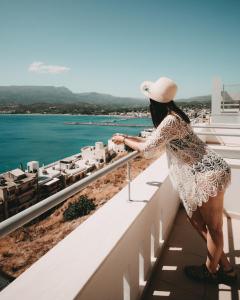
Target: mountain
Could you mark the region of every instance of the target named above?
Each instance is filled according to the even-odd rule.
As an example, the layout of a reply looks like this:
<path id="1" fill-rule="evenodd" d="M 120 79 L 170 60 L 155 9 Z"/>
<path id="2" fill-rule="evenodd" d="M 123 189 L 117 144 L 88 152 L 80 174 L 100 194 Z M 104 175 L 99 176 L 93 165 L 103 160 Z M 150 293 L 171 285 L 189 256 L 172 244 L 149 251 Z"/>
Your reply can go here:
<path id="1" fill-rule="evenodd" d="M 94 92 L 86 93 L 74 93 L 66 87 L 44 86 L 0 86 L 0 105 L 19 104 L 27 105 L 39 103 L 58 104 L 71 104 L 89 106 L 107 106 L 109 105 L 119 107 L 139 107 L 148 106 L 149 102 L 142 98 L 120 97 L 114 96 L 107 94 L 103 94 Z M 207 102 L 211 101 L 211 95 L 203 96 L 175 100 L 179 103 L 182 102 L 188 103 L 191 102 Z"/>
<path id="2" fill-rule="evenodd" d="M 176 100 L 177 104 L 179 102 L 183 103 L 184 101 L 184 103 L 195 102 L 200 102 L 204 103 L 207 102 L 211 102 L 211 95 L 207 95 L 203 96 L 200 96 L 188 98 L 178 99 Z"/>
<path id="3" fill-rule="evenodd" d="M 75 102 L 75 95 L 68 89 L 64 87 L 44 86 L 0 86 L 0 104 L 22 104 L 45 103 L 70 103 Z"/>
<path id="4" fill-rule="evenodd" d="M 94 92 L 86 93 L 74 93 L 65 87 L 43 86 L 0 86 L 0 104 L 22 104 L 26 105 L 39 103 L 64 104 L 78 104 L 104 106 L 111 105 L 128 107 L 131 106 L 143 106 L 148 104 L 145 99 L 139 99 L 124 97 L 118 97 L 106 94 L 102 94 Z"/>
<path id="5" fill-rule="evenodd" d="M 146 99 L 125 97 L 121 97 L 113 96 L 108 94 L 104 94 L 93 92 L 89 92 L 91 93 L 82 93 L 74 94 L 78 96 L 77 97 L 78 101 L 82 102 L 86 102 L 97 105 L 101 104 L 106 105 L 111 105 L 122 106 L 120 105 L 131 106 L 137 105 L 139 106 L 148 105 L 148 103 Z"/>

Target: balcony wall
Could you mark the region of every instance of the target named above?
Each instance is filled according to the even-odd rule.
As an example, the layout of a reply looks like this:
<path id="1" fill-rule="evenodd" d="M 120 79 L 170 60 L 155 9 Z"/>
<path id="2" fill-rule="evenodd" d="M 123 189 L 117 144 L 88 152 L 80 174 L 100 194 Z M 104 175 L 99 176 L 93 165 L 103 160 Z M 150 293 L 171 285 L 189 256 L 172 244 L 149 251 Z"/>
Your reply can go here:
<path id="1" fill-rule="evenodd" d="M 237 113 L 228 113 L 224 114 L 224 113 L 217 115 L 212 115 L 211 118 L 211 122 L 214 123 L 232 124 L 240 124 L 240 114 L 239 112 Z"/>
<path id="2" fill-rule="evenodd" d="M 73 299 L 90 300 L 101 299 L 118 300 L 139 299 L 157 256 L 161 253 L 179 206 L 178 195 L 173 189 L 169 179 L 166 158 L 164 154 L 131 182 L 131 201 L 128 201 L 128 188 L 124 188 L 102 207 L 40 259 L 0 293 L 1 300 L 9 299 L 16 299 L 20 296 L 24 300 L 41 299 L 48 300 L 53 299 L 64 300 Z"/>
<path id="3" fill-rule="evenodd" d="M 240 184 L 240 160 L 237 160 L 238 162 L 238 164 L 234 165 L 236 166 L 231 168 L 232 175 L 231 178 L 231 184 L 226 191 L 225 196 L 224 207 L 226 211 L 230 216 L 239 218 L 240 220 L 240 203 L 239 199 L 240 189 L 239 182 Z"/>
<path id="4" fill-rule="evenodd" d="M 195 133 L 214 133 L 218 134 L 218 136 L 212 135 L 204 135 L 202 134 L 198 136 L 205 142 L 209 144 L 213 144 L 215 147 L 219 146 L 219 150 L 221 151 L 221 155 L 230 157 L 240 158 L 239 149 L 240 151 L 240 136 L 226 136 L 229 135 L 239 135 L 239 124 L 233 124 L 215 123 L 211 123 L 210 126 L 215 126 L 224 127 L 226 128 L 208 128 L 209 124 L 205 123 L 200 123 L 195 125 L 199 125 L 203 127 L 201 128 L 194 128 Z M 220 135 L 223 134 L 222 136 Z"/>

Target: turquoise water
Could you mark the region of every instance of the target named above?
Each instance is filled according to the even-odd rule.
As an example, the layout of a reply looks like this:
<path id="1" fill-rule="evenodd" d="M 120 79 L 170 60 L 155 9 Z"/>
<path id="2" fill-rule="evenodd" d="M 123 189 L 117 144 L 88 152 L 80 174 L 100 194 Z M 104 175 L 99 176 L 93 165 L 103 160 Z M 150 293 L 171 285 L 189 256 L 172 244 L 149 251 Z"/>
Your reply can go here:
<path id="1" fill-rule="evenodd" d="M 65 125 L 64 122 L 86 122 L 93 121 L 98 122 L 116 120 L 117 123 L 145 124 L 152 127 L 152 123 L 150 119 L 145 118 L 137 119 L 120 120 L 120 117 L 104 116 L 83 116 L 61 115 L 0 115 L 0 173 L 18 167 L 22 163 L 25 168 L 27 162 L 33 160 L 39 161 L 40 165 L 47 164 L 79 152 L 81 147 L 88 145 L 92 145 L 97 141 L 103 141 L 105 144 L 114 133 L 119 132 L 129 134 L 136 135 L 144 128 L 134 128 L 103 126 L 71 125 Z"/>

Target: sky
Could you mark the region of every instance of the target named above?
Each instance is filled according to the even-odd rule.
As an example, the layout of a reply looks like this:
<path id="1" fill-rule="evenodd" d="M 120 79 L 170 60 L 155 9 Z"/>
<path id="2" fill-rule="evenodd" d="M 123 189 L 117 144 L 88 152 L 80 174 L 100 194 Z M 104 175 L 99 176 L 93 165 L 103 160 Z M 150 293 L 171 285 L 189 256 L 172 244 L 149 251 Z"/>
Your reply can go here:
<path id="1" fill-rule="evenodd" d="M 142 97 L 139 87 L 143 80 L 155 81 L 162 76 L 170 77 L 179 85 L 177 99 L 210 94 L 214 77 L 220 77 L 224 83 L 240 83 L 240 0 L 134 0 L 33 0 L 0 0 L 0 85 L 45 85 L 64 86 L 75 92 L 95 92 L 111 94 L 117 96 Z"/>

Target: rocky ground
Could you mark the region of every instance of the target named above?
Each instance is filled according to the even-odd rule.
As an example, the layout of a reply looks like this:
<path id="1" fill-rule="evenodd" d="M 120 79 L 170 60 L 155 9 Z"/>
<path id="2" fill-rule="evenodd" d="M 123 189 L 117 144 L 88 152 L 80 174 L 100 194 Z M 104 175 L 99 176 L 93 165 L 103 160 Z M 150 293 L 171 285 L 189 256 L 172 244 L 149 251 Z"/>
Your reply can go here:
<path id="1" fill-rule="evenodd" d="M 10 275 L 17 277 L 73 230 L 88 218 L 88 217 L 96 211 L 94 209 L 89 215 L 81 217 L 72 221 L 64 222 L 63 217 L 63 213 L 71 202 L 76 201 L 79 197 L 79 196 L 84 194 L 93 199 L 97 210 L 127 184 L 126 179 L 126 166 L 123 166 L 99 179 L 77 194 L 65 201 L 63 205 L 59 207 L 48 217 L 36 223 L 19 229 L 8 236 L 0 240 L 0 269 Z M 140 155 L 131 161 L 131 176 L 133 180 L 139 173 L 145 169 L 157 158 L 161 155 L 160 153 L 157 157 L 146 159 Z M 121 156 L 118 156 L 114 159 L 117 159 Z"/>

